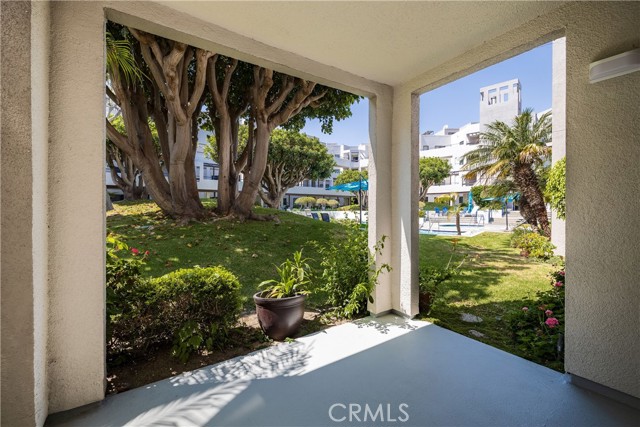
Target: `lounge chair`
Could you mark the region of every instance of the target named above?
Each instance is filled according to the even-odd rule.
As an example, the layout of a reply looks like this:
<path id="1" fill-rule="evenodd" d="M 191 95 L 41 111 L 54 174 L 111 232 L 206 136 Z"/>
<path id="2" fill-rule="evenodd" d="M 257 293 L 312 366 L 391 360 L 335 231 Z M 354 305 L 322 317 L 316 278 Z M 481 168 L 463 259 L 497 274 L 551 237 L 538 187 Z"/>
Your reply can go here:
<path id="1" fill-rule="evenodd" d="M 330 218 L 328 214 L 329 213 L 321 213 L 321 217 L 323 221 L 328 222 L 330 222 Z"/>
<path id="2" fill-rule="evenodd" d="M 435 207 L 434 210 L 435 215 L 438 216 L 440 215 L 440 209 L 437 207 Z"/>
<path id="3" fill-rule="evenodd" d="M 311 212 L 311 215 L 313 219 L 318 220 L 320 219 L 318 215 L 319 214 L 315 212 Z"/>

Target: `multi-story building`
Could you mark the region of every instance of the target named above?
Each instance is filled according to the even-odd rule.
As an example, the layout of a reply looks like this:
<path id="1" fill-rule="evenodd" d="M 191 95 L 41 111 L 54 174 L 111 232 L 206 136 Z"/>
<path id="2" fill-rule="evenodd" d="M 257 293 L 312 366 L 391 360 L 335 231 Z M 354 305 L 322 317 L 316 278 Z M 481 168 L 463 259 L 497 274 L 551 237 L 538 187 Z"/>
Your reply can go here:
<path id="1" fill-rule="evenodd" d="M 481 143 L 479 134 L 486 129 L 486 125 L 498 120 L 510 123 L 514 117 L 521 113 L 521 87 L 518 79 L 511 80 L 480 88 L 480 101 L 479 105 L 480 121 L 468 123 L 458 128 L 452 128 L 446 125 L 440 131 L 426 131 L 420 137 L 420 157 L 439 157 L 448 160 L 451 165 L 451 175 L 437 185 L 431 186 L 427 194 L 427 201 L 433 201 L 437 197 L 457 192 L 460 204 L 468 201 L 468 194 L 472 186 L 477 185 L 477 180 L 465 179 L 464 175 L 465 155 L 479 147 Z"/>

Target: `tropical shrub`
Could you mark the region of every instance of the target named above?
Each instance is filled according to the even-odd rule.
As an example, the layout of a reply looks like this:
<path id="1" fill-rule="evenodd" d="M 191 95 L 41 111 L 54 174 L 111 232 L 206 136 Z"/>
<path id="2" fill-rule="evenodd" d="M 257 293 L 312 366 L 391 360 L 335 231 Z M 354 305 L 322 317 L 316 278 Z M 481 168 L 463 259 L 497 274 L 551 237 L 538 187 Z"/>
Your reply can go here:
<path id="1" fill-rule="evenodd" d="M 516 228 L 513 232 L 511 239 L 511 246 L 517 248 L 521 249 L 521 256 L 530 257 L 546 260 L 553 256 L 555 247 L 548 238 L 534 231 L 528 226 L 522 226 Z"/>
<path id="2" fill-rule="evenodd" d="M 515 347 L 529 359 L 557 370 L 563 371 L 564 349 L 564 336 L 565 314 L 564 304 L 565 296 L 565 267 L 561 267 L 550 275 L 550 289 L 545 291 L 538 291 L 534 299 L 525 299 L 521 308 L 510 313 L 506 318 L 507 324 L 510 329 Z"/>
<path id="3" fill-rule="evenodd" d="M 234 326 L 242 308 L 241 286 L 234 275 L 221 267 L 182 269 L 157 278 L 145 279 L 139 274 L 144 258 L 125 259 L 118 255 L 120 251 L 127 250 L 126 245 L 114 239 L 108 240 L 107 261 L 107 352 L 111 363 L 116 363 L 127 355 L 137 355 L 145 353 L 151 346 L 173 342 L 173 354 L 184 362 L 195 349 L 221 347 L 226 343 L 230 328 Z"/>
<path id="4" fill-rule="evenodd" d="M 422 266 L 419 272 L 419 295 L 420 311 L 426 314 L 429 313 L 441 296 L 441 285 L 459 273 L 461 267 L 466 257 L 463 257 L 458 265 L 454 267 L 451 265 L 457 246 L 458 240 L 453 240 L 449 261 L 445 267 Z"/>
<path id="5" fill-rule="evenodd" d="M 334 239 L 318 249 L 322 258 L 321 267 L 323 269 L 321 278 L 322 286 L 321 291 L 327 294 L 327 302 L 337 316 L 348 318 L 365 313 L 368 301 L 374 302 L 371 294 L 378 282 L 379 274 L 390 271 L 390 267 L 386 263 L 376 268 L 375 257 L 383 252 L 385 236 L 375 244 L 373 254 L 369 249 L 367 232 L 360 229 L 359 224 L 351 221 L 347 226 L 346 235 L 339 239 Z"/>
<path id="6" fill-rule="evenodd" d="M 339 203 L 337 200 L 328 199 L 326 205 L 331 208 L 333 208 L 332 209 L 337 207 Z"/>
<path id="7" fill-rule="evenodd" d="M 310 207 L 315 205 L 316 203 L 316 199 L 312 197 L 306 196 L 298 198 L 294 201 L 294 205 L 297 205 L 306 207 Z"/>
<path id="8" fill-rule="evenodd" d="M 310 259 L 306 258 L 302 258 L 302 250 L 294 252 L 292 259 L 288 259 L 276 268 L 279 278 L 278 280 L 269 280 L 261 282 L 258 286 L 263 289 L 261 296 L 265 298 L 283 298 L 292 297 L 299 295 L 308 294 L 309 292 L 305 287 L 310 284 L 310 278 L 314 272 L 309 264 Z"/>
<path id="9" fill-rule="evenodd" d="M 339 207 L 337 210 L 342 211 L 357 211 L 360 209 L 360 205 L 356 204 L 352 204 L 354 205 L 347 205 Z"/>
<path id="10" fill-rule="evenodd" d="M 551 167 L 545 189 L 545 196 L 556 213 L 557 217 L 560 219 L 565 219 L 566 215 L 566 205 L 565 201 L 566 193 L 566 176 L 565 172 L 566 168 L 566 158 L 562 158 Z"/>
<path id="11" fill-rule="evenodd" d="M 184 363 L 193 351 L 203 347 L 209 350 L 223 347 L 227 342 L 230 329 L 235 325 L 242 309 L 243 299 L 241 295 L 241 286 L 236 276 L 224 268 L 219 266 L 217 267 L 181 269 L 150 280 L 155 294 L 151 305 L 158 323 L 165 330 L 157 336 L 160 342 L 165 338 L 173 340 L 173 354 Z"/>
<path id="12" fill-rule="evenodd" d="M 320 206 L 323 210 L 324 209 L 326 205 L 327 206 L 329 201 L 327 199 L 323 198 L 318 198 L 316 201 L 316 205 Z"/>

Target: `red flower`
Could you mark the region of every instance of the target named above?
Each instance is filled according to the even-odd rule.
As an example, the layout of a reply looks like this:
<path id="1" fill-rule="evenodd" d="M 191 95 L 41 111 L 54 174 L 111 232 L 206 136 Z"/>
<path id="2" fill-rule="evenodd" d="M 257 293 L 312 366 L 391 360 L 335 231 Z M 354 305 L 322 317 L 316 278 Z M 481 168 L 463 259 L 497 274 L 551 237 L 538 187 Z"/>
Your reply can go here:
<path id="1" fill-rule="evenodd" d="M 562 287 L 563 285 L 563 283 L 559 281 L 555 282 L 554 286 L 557 287 Z"/>
<path id="2" fill-rule="evenodd" d="M 144 253 L 145 256 L 149 256 L 150 253 L 149 250 L 146 250 Z"/>
<path id="3" fill-rule="evenodd" d="M 546 316 L 549 317 L 553 315 L 553 311 L 550 310 L 546 310 L 545 313 Z"/>
<path id="4" fill-rule="evenodd" d="M 133 255 L 137 255 L 141 252 L 136 248 L 132 247 L 131 250 L 131 251 Z"/>
<path id="5" fill-rule="evenodd" d="M 545 324 L 550 328 L 554 328 L 558 326 L 559 325 L 559 321 L 556 318 L 552 317 L 548 317 L 550 318 L 546 319 Z"/>

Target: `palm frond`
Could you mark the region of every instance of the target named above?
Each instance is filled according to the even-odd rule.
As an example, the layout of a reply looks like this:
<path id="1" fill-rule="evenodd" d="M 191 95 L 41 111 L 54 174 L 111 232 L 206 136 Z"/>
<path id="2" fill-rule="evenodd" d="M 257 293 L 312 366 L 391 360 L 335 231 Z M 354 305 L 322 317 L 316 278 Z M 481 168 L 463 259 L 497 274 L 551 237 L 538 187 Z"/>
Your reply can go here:
<path id="1" fill-rule="evenodd" d="M 106 63 L 107 73 L 112 77 L 119 72 L 127 83 L 133 83 L 137 81 L 141 81 L 145 76 L 141 69 L 137 65 L 132 49 L 131 43 L 127 39 L 116 40 L 110 32 L 106 32 Z"/>

